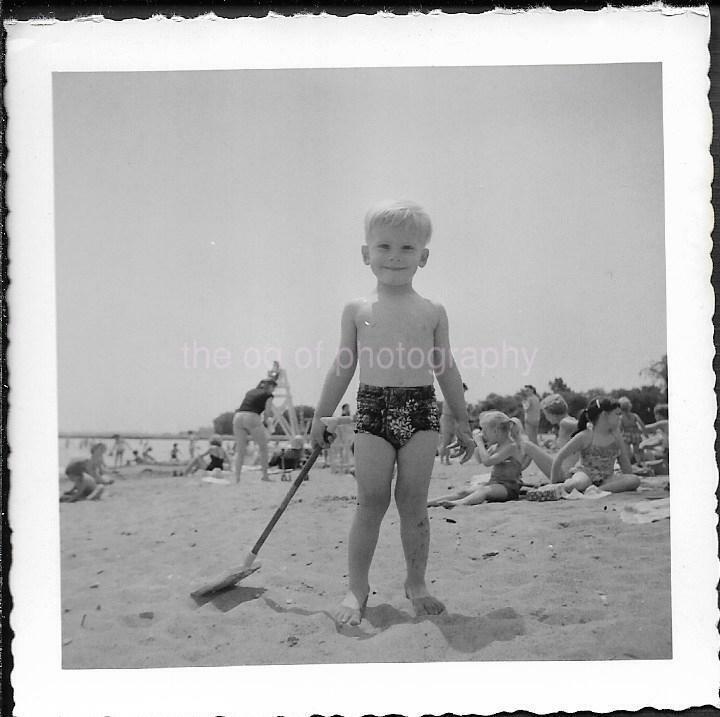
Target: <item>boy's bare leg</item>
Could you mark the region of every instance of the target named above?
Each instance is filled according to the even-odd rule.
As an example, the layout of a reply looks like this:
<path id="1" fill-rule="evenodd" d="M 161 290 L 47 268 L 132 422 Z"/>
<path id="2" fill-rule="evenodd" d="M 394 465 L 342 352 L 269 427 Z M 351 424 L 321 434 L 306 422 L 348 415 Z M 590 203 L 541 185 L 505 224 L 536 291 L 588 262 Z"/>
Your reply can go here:
<path id="1" fill-rule="evenodd" d="M 395 490 L 395 498 L 401 522 L 401 538 L 405 555 L 407 574 L 405 585 L 406 594 L 412 603 L 417 615 L 436 615 L 445 611 L 445 605 L 429 593 L 425 581 L 425 574 L 429 550 L 430 529 L 427 508 L 427 496 L 437 442 L 437 433 L 430 431 L 419 431 L 397 452 L 398 472 Z"/>
<path id="2" fill-rule="evenodd" d="M 369 591 L 368 575 L 378 538 L 381 523 L 390 502 L 391 483 L 396 454 L 395 449 L 385 440 L 369 434 L 361 433 L 356 436 L 355 451 L 358 500 L 349 536 L 348 563 L 349 591 L 332 616 L 338 624 L 358 625 L 361 621 L 363 606 Z"/>

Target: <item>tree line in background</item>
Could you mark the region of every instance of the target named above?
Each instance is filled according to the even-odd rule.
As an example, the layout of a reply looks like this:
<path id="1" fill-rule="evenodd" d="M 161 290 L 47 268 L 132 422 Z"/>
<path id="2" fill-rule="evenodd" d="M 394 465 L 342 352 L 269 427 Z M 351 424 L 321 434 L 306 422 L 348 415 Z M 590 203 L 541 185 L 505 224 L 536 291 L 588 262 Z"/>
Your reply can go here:
<path id="1" fill-rule="evenodd" d="M 654 419 L 653 408 L 659 403 L 666 403 L 668 394 L 668 377 L 667 354 L 644 369 L 641 374 L 650 379 L 650 384 L 637 388 L 606 390 L 602 388 L 592 388 L 583 392 L 578 392 L 571 389 L 560 376 L 548 382 L 548 391 L 538 393 L 541 399 L 551 393 L 557 393 L 563 396 L 569 407 L 569 414 L 576 417 L 587 405 L 592 398 L 598 396 L 609 396 L 615 398 L 626 396 L 632 402 L 633 410 L 644 423 L 652 423 Z M 473 404 L 468 404 L 468 411 L 471 427 L 475 427 L 482 412 L 490 410 L 499 410 L 511 417 L 523 418 L 522 398 L 520 394 L 504 395 L 490 392 L 485 399 Z M 213 419 L 213 432 L 223 435 L 232 435 L 233 412 L 225 412 Z M 301 428 L 308 428 L 314 414 L 314 406 L 300 405 L 294 408 Z M 551 427 L 542 414 L 539 429 L 542 432 L 550 432 Z M 283 435 L 282 429 L 279 425 L 275 428 L 274 435 Z"/>

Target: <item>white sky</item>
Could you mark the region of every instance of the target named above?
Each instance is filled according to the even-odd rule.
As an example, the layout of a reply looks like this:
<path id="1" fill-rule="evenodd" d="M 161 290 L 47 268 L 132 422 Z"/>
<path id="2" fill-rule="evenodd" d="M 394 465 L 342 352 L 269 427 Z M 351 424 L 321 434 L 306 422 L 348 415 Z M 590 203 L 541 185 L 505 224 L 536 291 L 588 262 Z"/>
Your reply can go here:
<path id="1" fill-rule="evenodd" d="M 295 403 L 315 404 L 339 336 L 342 303 L 373 288 L 373 276 L 360 260 L 363 215 L 370 204 L 388 197 L 408 197 L 424 205 L 435 223 L 428 265 L 416 275 L 416 290 L 445 304 L 450 318 L 451 337 L 471 401 L 532 383 L 542 390 L 557 375 L 575 389 L 629 387 L 646 382 L 639 371 L 666 352 L 661 65 L 655 64 L 565 66 L 54 74 L 54 116 L 59 416 L 60 430 L 177 431 L 209 424 L 215 415 L 237 407 L 245 391 L 263 377 L 278 349 L 291 381 Z M 230 361 L 207 367 L 202 350 L 193 362 L 192 345 L 228 351 Z M 268 357 L 256 368 L 256 352 Z"/>

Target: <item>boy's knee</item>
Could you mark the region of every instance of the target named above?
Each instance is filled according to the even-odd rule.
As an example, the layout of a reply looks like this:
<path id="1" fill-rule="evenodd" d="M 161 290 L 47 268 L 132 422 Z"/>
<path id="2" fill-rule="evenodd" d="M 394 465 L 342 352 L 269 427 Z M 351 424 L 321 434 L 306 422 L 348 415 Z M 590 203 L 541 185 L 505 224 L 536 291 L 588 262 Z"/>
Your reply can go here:
<path id="1" fill-rule="evenodd" d="M 384 514 L 389 506 L 390 500 L 390 493 L 382 491 L 364 491 L 358 495 L 358 504 L 365 509 L 375 511 L 373 512 Z"/>
<path id="2" fill-rule="evenodd" d="M 401 517 L 411 517 L 421 516 L 426 513 L 428 496 L 426 492 L 422 493 L 421 491 L 410 493 L 396 491 L 395 500 L 399 513 Z"/>

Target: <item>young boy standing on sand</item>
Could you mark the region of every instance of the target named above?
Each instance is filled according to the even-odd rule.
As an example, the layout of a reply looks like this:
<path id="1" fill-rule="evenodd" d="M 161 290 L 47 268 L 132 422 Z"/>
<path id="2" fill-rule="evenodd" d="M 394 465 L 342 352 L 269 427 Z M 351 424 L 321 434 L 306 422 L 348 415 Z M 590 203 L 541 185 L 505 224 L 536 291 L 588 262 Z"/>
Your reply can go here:
<path id="1" fill-rule="evenodd" d="M 397 476 L 394 494 L 401 522 L 400 531 L 406 565 L 405 593 L 418 615 L 442 614 L 445 606 L 429 593 L 425 580 L 430 535 L 427 508 L 428 489 L 438 441 L 439 419 L 433 384 L 436 375 L 445 399 L 457 421 L 457 436 L 466 450 L 463 462 L 472 457 L 475 445 L 470 431 L 460 375 L 450 351 L 447 313 L 441 305 L 420 296 L 411 285 L 416 271 L 427 263 L 429 252 L 427 246 L 432 230 L 429 217 L 416 203 L 386 202 L 370 210 L 365 219 L 365 243 L 362 247 L 363 260 L 377 278 L 377 287 L 369 296 L 348 302 L 342 313 L 340 347 L 326 378 L 310 433 L 314 443 L 324 445 L 324 427 L 319 417 L 332 415 L 345 392 L 358 364 L 360 382 L 357 399 L 355 454 L 358 500 L 349 538 L 348 559 L 349 590 L 333 615 L 338 624 L 358 625 L 362 619 L 370 591 L 368 576 L 383 517 L 390 503 L 392 476 L 397 465 Z"/>

